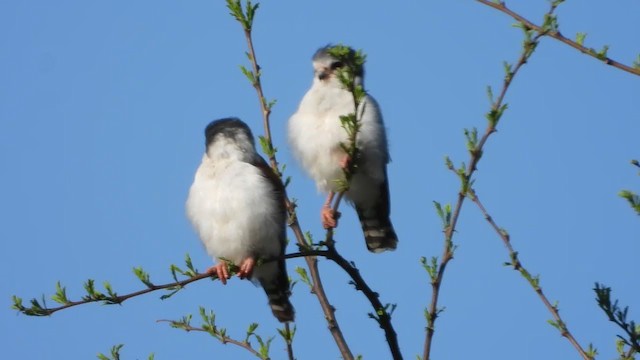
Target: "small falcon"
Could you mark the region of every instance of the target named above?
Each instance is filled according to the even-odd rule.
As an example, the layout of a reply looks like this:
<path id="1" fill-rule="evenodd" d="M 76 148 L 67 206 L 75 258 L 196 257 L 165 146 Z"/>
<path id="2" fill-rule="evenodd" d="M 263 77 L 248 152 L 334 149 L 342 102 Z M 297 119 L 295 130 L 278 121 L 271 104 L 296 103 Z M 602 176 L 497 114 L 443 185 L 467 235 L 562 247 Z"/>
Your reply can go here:
<path id="1" fill-rule="evenodd" d="M 340 145 L 348 142 L 347 133 L 341 125 L 340 116 L 354 112 L 354 102 L 352 94 L 344 88 L 337 75 L 338 70 L 349 65 L 354 71 L 355 84 L 363 86 L 364 68 L 355 64 L 344 63 L 329 54 L 333 46 L 329 45 L 318 50 L 313 57 L 314 77 L 312 85 L 303 98 L 296 113 L 291 116 L 288 125 L 289 141 L 293 151 L 302 166 L 315 181 L 319 190 L 329 193 L 321 212 L 322 223 L 325 228 L 332 228 L 336 226 L 336 217 L 331 208 L 331 203 L 337 189 L 337 179 L 344 179 L 344 171 L 351 160 Z M 354 205 L 362 226 L 368 250 L 375 253 L 396 249 L 398 240 L 390 220 L 390 209 L 389 188 L 386 167 L 390 160 L 384 124 L 378 104 L 373 97 L 366 95 L 358 109 L 358 116 L 361 122 L 360 130 L 357 134 L 357 145 L 359 153 L 350 184 L 350 188 L 345 194 L 347 200 Z M 352 55 L 356 52 L 352 49 L 348 48 Z"/>
<path id="2" fill-rule="evenodd" d="M 256 151 L 253 136 L 248 126 L 236 117 L 212 121 L 205 129 L 206 151 L 198 168 L 186 202 L 187 215 L 209 254 L 219 259 L 218 263 L 206 271 L 215 275 L 225 284 L 230 277 L 225 259 L 239 267 L 238 276 L 259 283 L 265 290 L 274 316 L 281 322 L 294 321 L 294 309 L 288 299 L 290 295 L 288 277 L 284 260 L 273 261 L 257 265 L 257 259 L 280 256 L 285 253 L 286 241 L 286 214 L 283 184 L 262 157 Z"/>

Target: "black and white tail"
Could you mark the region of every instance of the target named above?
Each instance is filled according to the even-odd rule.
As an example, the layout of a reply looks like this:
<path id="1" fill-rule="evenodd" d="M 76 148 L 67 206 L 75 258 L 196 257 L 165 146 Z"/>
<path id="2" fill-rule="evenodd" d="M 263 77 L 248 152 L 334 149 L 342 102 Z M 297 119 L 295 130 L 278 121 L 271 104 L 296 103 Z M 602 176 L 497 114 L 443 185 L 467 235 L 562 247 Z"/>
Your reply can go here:
<path id="1" fill-rule="evenodd" d="M 364 234 L 367 247 L 369 251 L 376 253 L 395 250 L 397 247 L 398 239 L 390 219 L 390 212 L 389 189 L 387 179 L 380 185 L 378 196 L 375 202 L 365 208 L 355 204 L 356 209 Z"/>
<path id="2" fill-rule="evenodd" d="M 282 260 L 259 265 L 261 275 L 257 276 L 260 284 L 266 293 L 268 298 L 268 302 L 274 316 L 281 322 L 289 322 L 294 321 L 294 316 L 295 312 L 293 307 L 289 300 L 290 292 L 289 282 L 286 271 L 284 260 Z"/>

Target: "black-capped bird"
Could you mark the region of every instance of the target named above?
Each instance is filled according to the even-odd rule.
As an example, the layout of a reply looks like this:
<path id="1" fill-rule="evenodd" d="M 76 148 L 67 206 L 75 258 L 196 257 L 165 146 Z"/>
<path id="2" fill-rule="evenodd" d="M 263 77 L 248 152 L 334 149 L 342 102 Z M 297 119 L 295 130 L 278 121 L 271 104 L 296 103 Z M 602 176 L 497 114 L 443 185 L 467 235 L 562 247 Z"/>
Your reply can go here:
<path id="1" fill-rule="evenodd" d="M 224 285 L 230 277 L 226 259 L 239 267 L 238 276 L 258 283 L 264 288 L 273 314 L 281 322 L 294 321 L 294 310 L 289 300 L 290 293 L 288 277 L 284 260 L 271 261 L 258 265 L 256 260 L 280 256 L 285 253 L 286 241 L 286 214 L 283 185 L 263 158 L 256 152 L 254 139 L 250 128 L 237 117 L 212 121 L 205 129 L 206 149 L 190 190 L 186 204 L 187 215 L 209 254 L 220 261 L 206 271 L 216 274 Z"/>

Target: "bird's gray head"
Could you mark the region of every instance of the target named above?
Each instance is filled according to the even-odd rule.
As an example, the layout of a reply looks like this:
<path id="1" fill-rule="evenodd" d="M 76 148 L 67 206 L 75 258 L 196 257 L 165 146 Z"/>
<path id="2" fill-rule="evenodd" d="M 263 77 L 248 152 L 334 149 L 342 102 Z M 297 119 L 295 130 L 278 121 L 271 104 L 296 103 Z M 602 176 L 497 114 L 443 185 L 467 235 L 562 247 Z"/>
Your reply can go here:
<path id="1" fill-rule="evenodd" d="M 250 129 L 246 123 L 239 119 L 232 117 L 212 121 L 205 129 L 206 146 L 207 152 L 211 152 L 214 147 L 218 153 L 221 151 L 223 155 L 228 155 L 229 149 L 227 149 L 230 145 L 238 151 L 242 153 L 255 154 L 255 145 L 254 138 Z"/>
<path id="2" fill-rule="evenodd" d="M 312 59 L 314 68 L 314 82 L 319 82 L 342 85 L 336 75 L 337 70 L 347 67 L 353 71 L 355 83 L 357 85 L 363 85 L 364 69 L 364 59 L 360 53 L 347 46 L 339 45 L 333 45 L 329 44 L 317 50 Z"/>

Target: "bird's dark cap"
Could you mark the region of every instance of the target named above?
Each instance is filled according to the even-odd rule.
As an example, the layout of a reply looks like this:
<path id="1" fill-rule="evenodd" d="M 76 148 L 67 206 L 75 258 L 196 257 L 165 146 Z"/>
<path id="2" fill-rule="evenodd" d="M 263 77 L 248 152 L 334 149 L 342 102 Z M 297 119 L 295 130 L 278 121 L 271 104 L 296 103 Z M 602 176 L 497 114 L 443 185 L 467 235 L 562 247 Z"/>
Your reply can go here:
<path id="1" fill-rule="evenodd" d="M 246 133 L 248 138 L 253 142 L 253 136 L 251 131 L 248 125 L 244 122 L 238 118 L 234 117 L 225 118 L 216 120 L 209 123 L 205 129 L 205 136 L 206 140 L 205 145 L 209 145 L 218 134 L 225 134 L 233 138 L 238 131 L 239 130 Z"/>
<path id="2" fill-rule="evenodd" d="M 318 61 L 324 58 L 330 58 L 334 60 L 342 60 L 350 67 L 354 70 L 356 76 L 364 76 L 364 70 L 363 63 L 356 63 L 356 59 L 358 54 L 354 49 L 348 46 L 340 44 L 336 45 L 330 43 L 318 49 L 314 54 L 312 58 L 313 61 Z M 338 50 L 341 54 L 341 59 L 337 59 L 332 53 L 334 50 Z"/>

